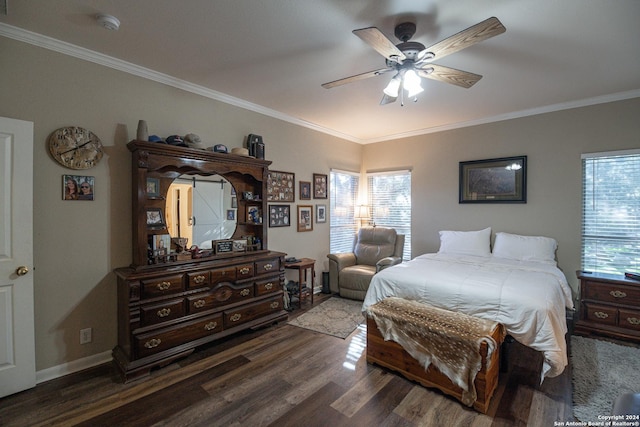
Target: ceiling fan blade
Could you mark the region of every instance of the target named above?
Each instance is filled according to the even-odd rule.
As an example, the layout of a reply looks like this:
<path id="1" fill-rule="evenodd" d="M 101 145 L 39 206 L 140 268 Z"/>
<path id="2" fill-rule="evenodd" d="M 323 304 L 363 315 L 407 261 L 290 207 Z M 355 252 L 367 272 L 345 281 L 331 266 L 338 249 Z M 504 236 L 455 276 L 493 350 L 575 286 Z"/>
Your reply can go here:
<path id="1" fill-rule="evenodd" d="M 419 52 L 417 58 L 417 64 L 429 60 L 438 59 L 473 45 L 477 43 L 500 34 L 507 30 L 497 18 L 492 17 L 464 30 L 437 43 Z M 430 52 L 434 56 L 428 55 Z"/>
<path id="2" fill-rule="evenodd" d="M 380 75 L 393 70 L 390 68 L 382 68 L 384 69 L 375 70 L 360 74 L 348 77 L 330 82 L 322 84 L 321 86 L 327 89 L 364 79 Z"/>
<path id="3" fill-rule="evenodd" d="M 417 71 L 419 76 L 458 86 L 465 88 L 469 88 L 482 78 L 482 76 L 473 73 L 433 64 L 428 64 Z"/>
<path id="4" fill-rule="evenodd" d="M 392 97 L 386 94 L 384 94 L 382 100 L 380 101 L 380 105 L 384 105 L 395 102 L 397 99 L 397 97 Z"/>
<path id="5" fill-rule="evenodd" d="M 400 62 L 406 59 L 405 55 L 398 49 L 394 43 L 390 40 L 379 30 L 375 27 L 369 27 L 367 28 L 353 30 L 352 33 L 359 37 L 379 53 L 388 59 L 395 62 Z"/>

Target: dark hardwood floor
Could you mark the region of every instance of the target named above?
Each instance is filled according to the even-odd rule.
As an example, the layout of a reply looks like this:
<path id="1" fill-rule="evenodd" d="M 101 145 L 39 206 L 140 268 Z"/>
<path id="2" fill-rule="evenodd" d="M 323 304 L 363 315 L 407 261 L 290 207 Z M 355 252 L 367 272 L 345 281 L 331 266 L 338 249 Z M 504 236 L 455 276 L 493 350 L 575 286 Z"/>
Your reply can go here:
<path id="1" fill-rule="evenodd" d="M 487 415 L 481 414 L 436 391 L 428 390 L 389 371 L 366 363 L 366 331 L 363 324 L 345 340 L 282 323 L 255 331 L 249 331 L 199 349 L 187 358 L 152 372 L 151 376 L 126 384 L 119 383 L 110 363 L 40 384 L 33 389 L 0 399 L 0 426 L 76 425 L 83 426 L 363 426 L 552 426 L 555 421 L 573 420 L 571 406 L 571 381 L 569 368 L 559 377 L 548 379 L 538 386 L 541 355 L 516 343 L 511 346 L 508 371 L 501 373 L 499 385 Z M 311 306 L 307 305 L 291 313 L 290 318 L 296 317 Z M 314 299 L 315 306 L 330 296 L 321 294 Z"/>

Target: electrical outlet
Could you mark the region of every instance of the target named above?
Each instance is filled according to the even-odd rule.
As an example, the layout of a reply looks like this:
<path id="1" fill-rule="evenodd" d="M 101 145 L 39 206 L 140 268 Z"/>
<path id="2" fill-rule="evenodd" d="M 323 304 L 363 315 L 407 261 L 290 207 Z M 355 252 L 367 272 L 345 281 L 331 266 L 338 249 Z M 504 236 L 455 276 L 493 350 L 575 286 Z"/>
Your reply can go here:
<path id="1" fill-rule="evenodd" d="M 86 328 L 80 330 L 80 344 L 84 344 L 92 342 L 92 328 Z"/>

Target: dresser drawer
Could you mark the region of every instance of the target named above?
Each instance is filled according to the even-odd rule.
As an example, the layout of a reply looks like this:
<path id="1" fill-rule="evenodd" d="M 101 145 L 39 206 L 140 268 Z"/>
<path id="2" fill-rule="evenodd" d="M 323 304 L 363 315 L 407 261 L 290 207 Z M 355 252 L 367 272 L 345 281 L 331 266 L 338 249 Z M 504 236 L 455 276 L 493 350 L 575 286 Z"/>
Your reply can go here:
<path id="1" fill-rule="evenodd" d="M 147 280 L 142 280 L 142 290 L 143 298 L 149 298 L 167 295 L 184 291 L 183 275 L 177 275 L 173 276 L 169 276 Z"/>
<path id="2" fill-rule="evenodd" d="M 256 296 L 260 296 L 266 294 L 282 290 L 282 284 L 281 286 L 280 276 L 275 276 L 273 277 L 256 281 Z"/>
<path id="3" fill-rule="evenodd" d="M 640 310 L 636 311 L 633 310 L 619 309 L 619 326 L 629 329 L 634 329 L 632 330 L 640 331 Z"/>
<path id="4" fill-rule="evenodd" d="M 604 283 L 593 281 L 586 281 L 581 285 L 585 287 L 584 294 L 587 299 L 626 305 L 640 306 L 640 288 L 615 284 L 616 283 Z"/>
<path id="5" fill-rule="evenodd" d="M 208 286 L 210 285 L 210 273 L 207 271 L 200 271 L 202 272 L 187 273 L 187 287 L 190 289 Z"/>
<path id="6" fill-rule="evenodd" d="M 255 263 L 256 267 L 256 274 L 258 275 L 268 273 L 276 272 L 280 270 L 280 258 L 275 258 L 273 259 L 263 261 L 259 261 Z"/>
<path id="7" fill-rule="evenodd" d="M 158 331 L 154 333 L 149 333 L 135 337 L 135 346 L 139 357 L 145 357 L 171 348 L 192 341 L 220 332 L 223 328 L 223 323 L 222 314 L 216 314 L 196 321 L 183 324 L 173 328 L 169 328 Z"/>
<path id="8" fill-rule="evenodd" d="M 243 301 L 247 301 L 254 296 L 253 284 L 249 283 L 241 285 L 236 285 L 229 283 L 220 283 L 209 292 L 188 297 L 189 313 L 195 313 L 227 305 L 233 303 Z"/>
<path id="9" fill-rule="evenodd" d="M 230 268 L 217 269 L 211 271 L 211 284 L 214 285 L 220 282 L 226 281 L 228 282 L 236 280 L 236 267 L 228 267 Z"/>
<path id="10" fill-rule="evenodd" d="M 601 305 L 585 303 L 586 313 L 586 317 L 588 321 L 596 322 L 601 324 L 616 325 L 617 323 L 617 309 L 614 307 L 612 307 Z"/>
<path id="11" fill-rule="evenodd" d="M 224 311 L 224 325 L 225 329 L 239 325 L 267 315 L 273 313 L 283 310 L 283 298 L 281 293 L 273 298 L 256 303 L 240 307 L 232 310 Z"/>
<path id="12" fill-rule="evenodd" d="M 236 269 L 236 279 L 241 279 L 253 277 L 254 273 L 254 268 L 253 264 L 242 264 L 244 265 L 237 266 Z"/>
<path id="13" fill-rule="evenodd" d="M 185 314 L 184 307 L 184 299 L 177 299 L 164 302 L 161 304 L 150 306 L 145 306 L 141 307 L 141 326 L 146 326 L 155 324 L 181 317 Z"/>

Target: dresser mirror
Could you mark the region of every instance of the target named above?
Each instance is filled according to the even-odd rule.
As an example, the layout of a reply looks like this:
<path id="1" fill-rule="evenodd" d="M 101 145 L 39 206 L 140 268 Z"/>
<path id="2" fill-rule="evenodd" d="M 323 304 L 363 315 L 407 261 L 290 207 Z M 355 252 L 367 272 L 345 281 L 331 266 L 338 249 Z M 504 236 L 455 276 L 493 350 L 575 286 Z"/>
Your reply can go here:
<path id="1" fill-rule="evenodd" d="M 168 233 L 173 237 L 180 237 L 189 239 L 187 246 L 196 245 L 201 249 L 211 249 L 213 240 L 228 239 L 232 237 L 236 229 L 237 223 L 237 200 L 234 206 L 235 191 L 230 182 L 220 175 L 212 175 L 208 176 L 188 174 L 183 174 L 176 178 L 169 186 L 166 198 L 165 213 Z"/>

